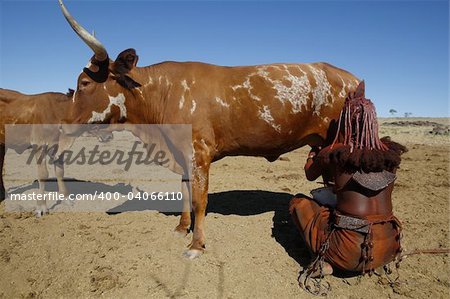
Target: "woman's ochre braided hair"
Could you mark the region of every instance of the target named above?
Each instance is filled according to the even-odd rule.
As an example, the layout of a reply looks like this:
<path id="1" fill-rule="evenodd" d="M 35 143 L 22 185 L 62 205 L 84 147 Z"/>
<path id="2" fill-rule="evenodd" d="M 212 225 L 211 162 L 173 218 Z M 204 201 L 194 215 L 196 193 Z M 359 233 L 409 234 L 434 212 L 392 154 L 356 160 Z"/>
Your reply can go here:
<path id="1" fill-rule="evenodd" d="M 380 140 L 378 136 L 378 125 L 375 107 L 371 101 L 365 98 L 364 91 L 365 85 L 363 80 L 359 85 L 354 93 L 350 93 L 345 102 L 339 118 L 338 129 L 333 145 L 337 142 L 340 133 L 341 126 L 343 126 L 343 135 L 344 139 L 342 144 L 350 146 L 350 150 L 352 153 L 354 149 L 381 150 L 387 150 L 387 148 Z"/>
<path id="2" fill-rule="evenodd" d="M 363 80 L 359 85 L 354 93 L 350 93 L 347 97 L 340 115 L 337 132 L 334 140 L 331 146 L 331 151 L 324 153 L 319 153 L 318 158 L 325 163 L 333 163 L 346 172 L 352 173 L 356 171 L 373 172 L 379 172 L 385 170 L 392 171 L 399 166 L 401 160 L 400 155 L 407 151 L 406 147 L 392 141 L 387 137 L 380 139 L 378 133 L 378 124 L 375 107 L 371 101 L 365 98 L 365 86 Z M 340 146 L 333 147 L 339 143 Z"/>

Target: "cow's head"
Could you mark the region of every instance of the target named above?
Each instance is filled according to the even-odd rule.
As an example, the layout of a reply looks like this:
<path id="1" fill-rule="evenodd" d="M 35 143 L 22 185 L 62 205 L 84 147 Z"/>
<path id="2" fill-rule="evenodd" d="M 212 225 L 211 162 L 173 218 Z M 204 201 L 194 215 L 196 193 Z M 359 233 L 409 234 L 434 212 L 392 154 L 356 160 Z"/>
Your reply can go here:
<path id="1" fill-rule="evenodd" d="M 126 121 L 127 115 L 127 108 L 125 100 L 135 88 L 141 85 L 130 77 L 130 73 L 137 63 L 138 57 L 134 49 L 128 49 L 120 53 L 117 57 L 115 61 L 110 60 L 107 52 L 105 48 L 94 36 L 89 33 L 81 26 L 77 22 L 69 13 L 61 0 L 59 1 L 62 11 L 66 19 L 73 29 L 78 35 L 93 51 L 94 55 L 78 77 L 77 88 L 73 96 L 74 105 L 70 115 L 69 123 L 113 123 Z"/>

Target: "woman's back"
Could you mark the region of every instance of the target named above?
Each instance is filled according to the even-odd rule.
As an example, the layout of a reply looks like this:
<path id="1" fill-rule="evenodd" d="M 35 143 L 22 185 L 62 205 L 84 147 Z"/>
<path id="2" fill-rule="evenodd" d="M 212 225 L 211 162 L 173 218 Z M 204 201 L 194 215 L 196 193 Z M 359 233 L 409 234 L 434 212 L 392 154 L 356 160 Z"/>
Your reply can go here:
<path id="1" fill-rule="evenodd" d="M 354 179 L 352 174 L 337 172 L 335 176 L 335 187 L 337 198 L 337 204 L 336 209 L 341 212 L 350 215 L 358 217 L 363 217 L 373 215 L 388 215 L 392 213 L 392 201 L 391 196 L 394 182 L 389 183 L 388 186 L 380 190 L 376 191 L 371 190 L 362 186 Z"/>

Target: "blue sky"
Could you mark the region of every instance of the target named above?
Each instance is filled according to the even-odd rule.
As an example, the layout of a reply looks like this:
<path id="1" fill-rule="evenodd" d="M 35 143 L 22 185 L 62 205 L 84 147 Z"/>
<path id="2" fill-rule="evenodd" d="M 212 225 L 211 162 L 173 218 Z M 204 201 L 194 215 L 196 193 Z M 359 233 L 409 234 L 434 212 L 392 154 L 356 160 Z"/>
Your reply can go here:
<path id="1" fill-rule="evenodd" d="M 188 1 L 65 1 L 66 5 L 74 17 L 89 31 L 95 30 L 97 38 L 103 42 L 113 60 L 123 49 L 134 47 L 140 56 L 139 67 L 168 60 L 181 61 L 199 61 L 222 65 L 248 65 L 277 62 L 307 62 L 324 61 L 345 69 L 366 81 L 366 95 L 375 103 L 379 116 L 388 116 L 391 108 L 397 110 L 399 117 L 409 111 L 415 116 L 449 116 L 449 1 Z M 0 87 L 31 93 L 50 91 L 65 91 L 76 86 L 76 78 L 93 53 L 72 31 L 61 14 L 57 1 L 12 1 L 0 0 Z"/>

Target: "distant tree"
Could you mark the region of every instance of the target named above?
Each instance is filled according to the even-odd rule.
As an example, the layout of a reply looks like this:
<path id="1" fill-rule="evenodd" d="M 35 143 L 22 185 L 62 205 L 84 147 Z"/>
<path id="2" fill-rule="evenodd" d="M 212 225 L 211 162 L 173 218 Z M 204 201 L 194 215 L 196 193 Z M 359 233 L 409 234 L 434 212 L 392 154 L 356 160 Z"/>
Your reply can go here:
<path id="1" fill-rule="evenodd" d="M 409 117 L 413 114 L 410 112 L 405 112 L 404 115 L 405 118 Z"/>
<path id="2" fill-rule="evenodd" d="M 389 112 L 393 117 L 394 115 L 395 114 L 398 112 L 394 109 L 390 109 Z"/>

